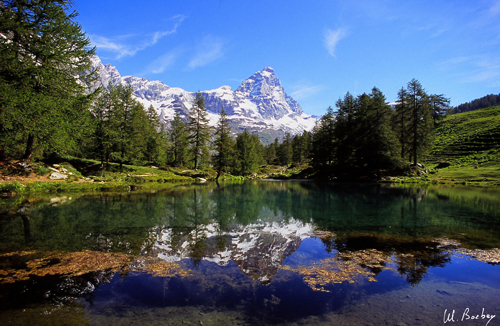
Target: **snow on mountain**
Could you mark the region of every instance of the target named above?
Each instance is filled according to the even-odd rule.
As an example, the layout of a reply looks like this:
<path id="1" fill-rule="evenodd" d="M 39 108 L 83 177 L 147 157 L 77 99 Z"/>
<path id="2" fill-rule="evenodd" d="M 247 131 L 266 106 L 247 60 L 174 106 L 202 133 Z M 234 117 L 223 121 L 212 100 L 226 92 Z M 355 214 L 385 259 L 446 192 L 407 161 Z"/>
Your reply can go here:
<path id="1" fill-rule="evenodd" d="M 221 248 L 221 242 L 217 238 L 221 232 L 217 224 L 209 224 L 200 229 L 196 229 L 184 234 L 174 234 L 172 228 L 166 227 L 159 230 L 157 238 L 151 250 L 147 254 L 169 262 L 176 262 L 193 257 L 193 245 L 197 238 L 205 243 L 201 259 L 223 266 L 227 266 L 231 260 L 238 266 L 243 273 L 265 284 L 270 282 L 281 266 L 285 258 L 297 250 L 303 240 L 314 236 L 314 230 L 311 224 L 292 219 L 287 222 L 270 222 L 260 221 L 245 226 L 241 225 L 233 225 L 225 236 L 224 244 Z"/>
<path id="2" fill-rule="evenodd" d="M 266 67 L 261 71 L 257 72 L 247 79 L 234 91 L 228 86 L 222 86 L 216 89 L 201 92 L 204 98 L 210 124 L 215 125 L 218 121 L 220 112 L 223 107 L 226 112 L 232 126 L 237 126 L 240 130 L 247 129 L 252 132 L 264 132 L 268 130 L 273 130 L 282 135 L 287 132 L 294 134 L 302 133 L 303 130 L 311 130 L 314 126 L 317 118 L 304 113 L 299 103 L 286 93 L 272 68 Z M 143 78 L 128 76 L 121 76 L 116 68 L 108 64 L 104 66 L 98 57 L 94 56 L 92 60 L 93 68 L 98 69 L 102 86 L 107 86 L 110 82 L 114 84 L 130 84 L 133 89 L 135 98 L 147 108 L 151 105 L 156 109 L 164 122 L 172 120 L 176 110 L 180 110 L 181 116 L 187 116 L 195 97 L 195 93 L 186 91 L 180 88 L 168 86 L 160 81 L 153 81 Z"/>

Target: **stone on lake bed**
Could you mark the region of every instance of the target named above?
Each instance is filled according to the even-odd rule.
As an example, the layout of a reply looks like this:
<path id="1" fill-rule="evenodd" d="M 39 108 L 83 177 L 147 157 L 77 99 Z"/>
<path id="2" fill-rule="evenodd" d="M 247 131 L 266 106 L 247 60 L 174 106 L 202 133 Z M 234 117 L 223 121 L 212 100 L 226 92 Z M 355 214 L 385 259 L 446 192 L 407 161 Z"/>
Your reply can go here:
<path id="1" fill-rule="evenodd" d="M 54 172 L 50 175 L 50 179 L 53 180 L 64 180 L 68 178 L 68 176 L 64 174 L 58 172 Z"/>

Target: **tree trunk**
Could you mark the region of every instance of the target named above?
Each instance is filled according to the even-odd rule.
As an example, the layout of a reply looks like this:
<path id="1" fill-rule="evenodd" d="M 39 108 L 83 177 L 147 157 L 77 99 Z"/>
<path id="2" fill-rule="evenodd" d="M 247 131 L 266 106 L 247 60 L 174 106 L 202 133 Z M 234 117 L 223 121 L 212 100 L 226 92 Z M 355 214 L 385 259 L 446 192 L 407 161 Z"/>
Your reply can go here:
<path id="1" fill-rule="evenodd" d="M 22 160 L 29 162 L 31 160 L 32 156 L 34 141 L 34 135 L 29 133 L 28 138 L 25 152 L 22 158 Z"/>

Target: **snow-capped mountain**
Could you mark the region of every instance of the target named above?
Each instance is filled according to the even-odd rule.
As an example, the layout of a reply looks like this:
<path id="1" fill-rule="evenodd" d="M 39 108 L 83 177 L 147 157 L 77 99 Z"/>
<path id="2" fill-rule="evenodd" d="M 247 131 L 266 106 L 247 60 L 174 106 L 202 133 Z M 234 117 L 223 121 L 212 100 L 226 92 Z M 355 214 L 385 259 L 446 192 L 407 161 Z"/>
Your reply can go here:
<path id="1" fill-rule="evenodd" d="M 212 90 L 202 91 L 211 125 L 215 125 L 218 120 L 220 111 L 223 107 L 229 118 L 233 131 L 238 132 L 244 129 L 261 133 L 272 131 L 271 135 L 282 136 L 287 132 L 294 134 L 300 133 L 304 130 L 312 130 L 317 118 L 304 113 L 299 103 L 286 93 L 272 68 L 266 67 L 261 71 L 257 72 L 247 79 L 234 91 L 228 86 L 223 86 Z M 106 87 L 110 82 L 114 84 L 124 84 L 128 83 L 133 87 L 135 98 L 147 108 L 151 105 L 156 109 L 164 122 L 172 120 L 176 110 L 180 110 L 182 116 L 186 116 L 191 108 L 196 94 L 177 87 L 170 87 L 160 81 L 153 81 L 143 78 L 128 76 L 121 76 L 116 68 L 110 64 L 104 65 L 98 57 L 94 56 L 92 60 L 94 70 L 98 69 L 100 77 L 100 83 Z"/>
<path id="2" fill-rule="evenodd" d="M 263 284 L 269 283 L 280 268 L 285 258 L 296 251 L 303 240 L 314 236 L 314 229 L 311 224 L 292 219 L 287 222 L 268 222 L 260 221 L 245 226 L 239 225 L 233 225 L 229 231 L 223 235 L 225 241 L 221 241 L 217 224 L 209 224 L 186 233 L 174 235 L 172 228 L 165 227 L 159 230 L 156 241 L 148 255 L 156 257 L 168 262 L 176 262 L 186 259 L 193 258 L 196 246 L 197 240 L 204 242 L 203 249 L 199 258 L 223 266 L 227 266 L 231 260 L 239 267 L 242 272 Z"/>

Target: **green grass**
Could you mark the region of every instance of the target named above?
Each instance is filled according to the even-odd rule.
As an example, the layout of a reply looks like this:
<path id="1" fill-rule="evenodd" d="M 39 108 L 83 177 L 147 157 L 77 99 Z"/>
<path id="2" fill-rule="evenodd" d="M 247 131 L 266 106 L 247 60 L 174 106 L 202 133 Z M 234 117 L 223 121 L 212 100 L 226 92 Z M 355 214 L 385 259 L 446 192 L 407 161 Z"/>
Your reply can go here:
<path id="1" fill-rule="evenodd" d="M 475 185 L 500 185 L 500 105 L 480 110 L 447 116 L 437 129 L 432 151 L 424 163 L 430 168 L 437 166 L 440 162 L 448 162 L 452 165 L 446 168 L 434 170 L 430 176 L 430 180 L 435 180 Z"/>

